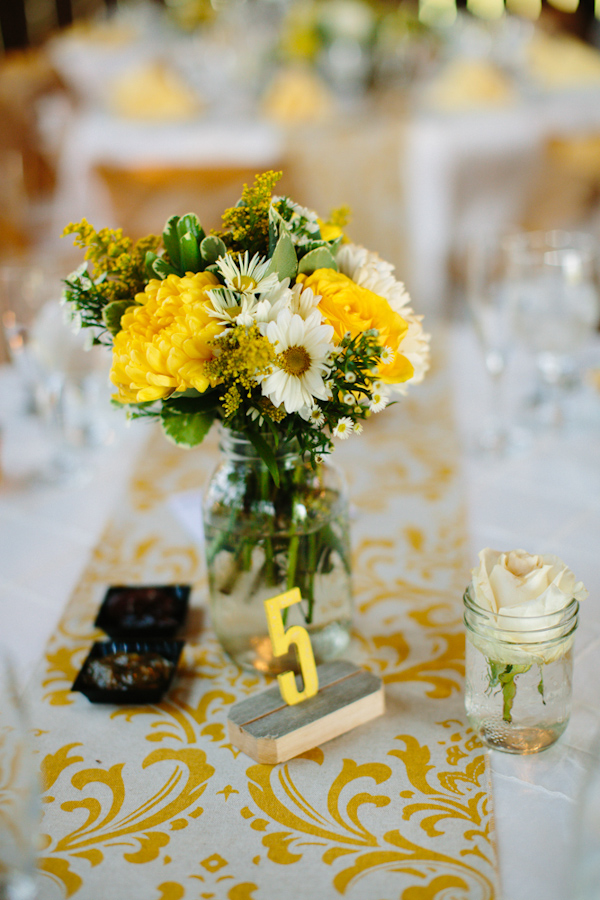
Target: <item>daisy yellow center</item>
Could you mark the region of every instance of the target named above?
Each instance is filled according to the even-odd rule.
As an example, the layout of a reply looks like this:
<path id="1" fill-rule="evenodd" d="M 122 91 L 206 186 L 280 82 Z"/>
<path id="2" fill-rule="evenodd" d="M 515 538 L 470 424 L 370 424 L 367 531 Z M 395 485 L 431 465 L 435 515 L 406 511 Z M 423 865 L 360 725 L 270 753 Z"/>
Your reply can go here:
<path id="1" fill-rule="evenodd" d="M 253 278 L 247 275 L 237 275 L 233 280 L 233 285 L 236 290 L 243 292 L 247 290 L 251 290 L 255 288 L 257 283 Z"/>
<path id="2" fill-rule="evenodd" d="M 302 376 L 310 367 L 311 359 L 306 349 L 301 346 L 292 346 L 283 352 L 280 357 L 282 367 L 286 373 L 298 377 Z"/>

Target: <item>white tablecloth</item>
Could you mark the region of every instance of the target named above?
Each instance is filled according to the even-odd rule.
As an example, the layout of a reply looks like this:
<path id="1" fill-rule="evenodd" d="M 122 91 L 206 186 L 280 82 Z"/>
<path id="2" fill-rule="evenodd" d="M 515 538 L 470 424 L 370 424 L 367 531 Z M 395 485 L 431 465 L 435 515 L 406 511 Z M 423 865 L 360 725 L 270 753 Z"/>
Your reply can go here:
<path id="1" fill-rule="evenodd" d="M 569 836 L 572 832 L 574 801 L 589 755 L 592 739 L 600 725 L 600 702 L 596 688 L 600 680 L 600 556 L 597 551 L 600 534 L 600 397 L 587 396 L 585 423 L 574 427 L 570 438 L 547 438 L 519 455 L 501 460 L 486 460 L 464 453 L 464 478 L 469 511 L 471 556 L 475 564 L 477 551 L 488 544 L 502 549 L 521 546 L 534 552 L 557 552 L 586 584 L 591 595 L 582 608 L 576 648 L 574 706 L 570 725 L 558 744 L 538 756 L 518 758 L 495 752 L 491 754 L 496 820 L 504 900 L 564 900 L 568 895 Z M 2 639 L 18 658 L 23 684 L 33 667 L 130 472 L 133 460 L 145 438 L 140 423 L 126 433 L 118 445 L 96 454 L 91 480 L 86 485 L 19 491 L 8 482 L 0 492 L 0 544 L 2 551 L 0 586 Z M 465 442 L 485 412 L 486 389 L 475 339 L 464 327 L 454 329 L 450 343 L 457 418 Z M 5 443 L 10 450 L 11 428 L 5 427 Z M 0 380 L 4 386 L 11 381 L 4 372 Z"/>

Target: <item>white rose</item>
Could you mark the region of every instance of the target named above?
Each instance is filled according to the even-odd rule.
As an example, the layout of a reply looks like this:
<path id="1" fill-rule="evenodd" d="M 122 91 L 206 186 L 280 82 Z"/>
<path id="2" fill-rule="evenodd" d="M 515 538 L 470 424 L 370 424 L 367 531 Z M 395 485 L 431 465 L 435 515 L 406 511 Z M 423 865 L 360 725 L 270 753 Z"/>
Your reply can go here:
<path id="1" fill-rule="evenodd" d="M 588 597 L 588 592 L 561 559 L 553 555 L 532 555 L 523 550 L 500 552 L 487 548 L 479 553 L 480 565 L 472 570 L 471 595 L 477 605 L 493 614 L 502 643 L 496 643 L 490 629 L 485 628 L 486 641 L 476 640 L 469 634 L 470 639 L 490 658 L 509 663 L 549 662 L 566 652 L 572 642 L 572 635 L 569 641 L 556 643 L 555 639 L 560 636 L 561 612 L 574 600 L 581 601 Z M 547 617 L 543 624 L 548 630 L 540 630 L 539 616 Z M 501 616 L 511 616 L 510 621 L 502 620 Z M 554 644 L 543 646 L 544 641 L 550 641 Z M 514 649 L 505 645 L 514 644 Z"/>

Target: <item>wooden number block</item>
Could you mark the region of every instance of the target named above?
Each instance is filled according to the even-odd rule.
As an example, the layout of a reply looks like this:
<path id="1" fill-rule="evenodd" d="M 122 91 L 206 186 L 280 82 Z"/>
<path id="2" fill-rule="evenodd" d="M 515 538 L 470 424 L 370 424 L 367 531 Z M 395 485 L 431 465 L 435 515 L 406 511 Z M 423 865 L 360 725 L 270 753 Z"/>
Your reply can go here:
<path id="1" fill-rule="evenodd" d="M 321 744 L 383 714 L 385 709 L 382 679 L 347 661 L 341 660 L 320 665 L 317 670 L 319 687 L 316 695 L 296 705 L 290 706 L 284 703 L 277 685 L 237 703 L 230 710 L 227 722 L 230 741 L 245 753 L 260 763 L 273 764 L 285 761 L 305 751 Z"/>

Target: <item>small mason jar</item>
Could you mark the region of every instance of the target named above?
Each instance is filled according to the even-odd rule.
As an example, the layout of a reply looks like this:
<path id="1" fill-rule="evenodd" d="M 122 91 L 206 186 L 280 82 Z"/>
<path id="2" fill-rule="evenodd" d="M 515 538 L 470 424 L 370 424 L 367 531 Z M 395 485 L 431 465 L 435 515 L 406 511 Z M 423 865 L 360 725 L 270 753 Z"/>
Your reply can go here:
<path id="1" fill-rule="evenodd" d="M 467 715 L 472 726 L 488 747 L 510 753 L 525 754 L 537 752 L 552 745 L 566 728 L 571 711 L 574 632 L 577 626 L 579 603 L 574 599 L 560 611 L 541 616 L 529 617 L 494 613 L 477 605 L 471 584 L 464 593 L 464 620 L 466 627 L 466 668 L 465 701 Z"/>
<path id="2" fill-rule="evenodd" d="M 308 630 L 317 664 L 339 655 L 349 644 L 353 612 L 350 559 L 349 514 L 345 484 L 337 468 L 323 462 L 315 468 L 299 452 L 297 444 L 281 442 L 274 450 L 279 474 L 279 484 L 246 436 L 223 428 L 221 435 L 221 460 L 202 496 L 212 626 L 224 650 L 241 667 L 274 675 L 297 667 L 295 650 L 282 657 L 273 657 L 263 601 L 298 587 L 303 601 L 284 611 L 284 626 L 300 625 Z"/>

